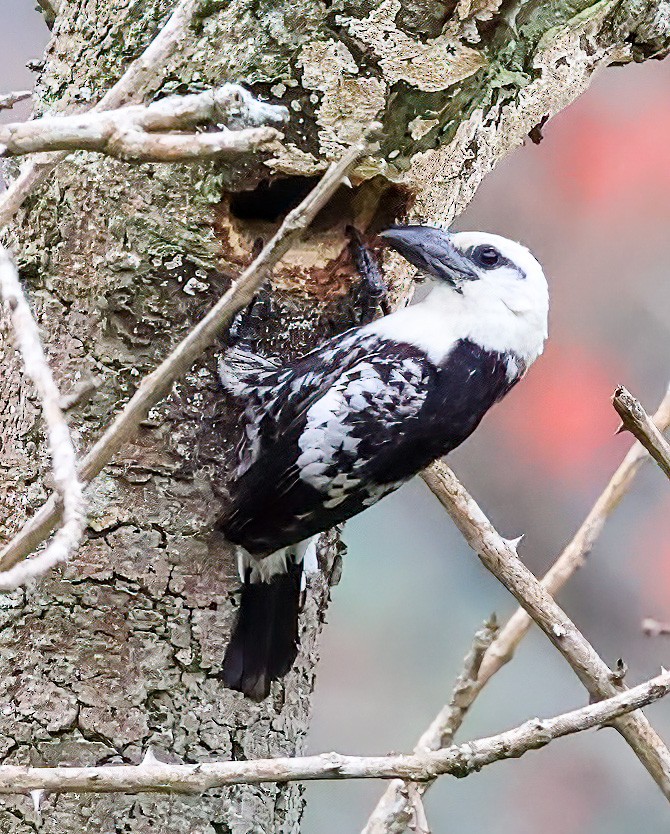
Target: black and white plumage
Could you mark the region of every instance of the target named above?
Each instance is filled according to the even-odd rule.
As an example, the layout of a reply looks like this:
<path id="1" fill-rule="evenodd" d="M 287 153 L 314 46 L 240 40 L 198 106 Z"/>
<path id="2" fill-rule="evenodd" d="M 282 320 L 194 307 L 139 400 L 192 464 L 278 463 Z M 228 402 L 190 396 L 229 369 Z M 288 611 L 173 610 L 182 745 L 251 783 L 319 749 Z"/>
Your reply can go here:
<path id="1" fill-rule="evenodd" d="M 240 448 L 239 466 L 232 487 L 230 509 L 221 526 L 227 538 L 238 545 L 243 586 L 240 615 L 225 657 L 222 676 L 227 685 L 259 700 L 268 694 L 271 680 L 288 672 L 297 654 L 299 594 L 303 559 L 313 536 L 352 517 L 404 483 L 431 462 L 453 450 L 471 434 L 489 408 L 502 398 L 518 381 L 541 352 L 547 332 L 548 292 L 541 266 L 525 247 L 495 235 L 465 232 L 451 234 L 431 227 L 405 226 L 389 229 L 381 236 L 435 283 L 423 301 L 341 334 L 285 368 L 235 348 L 220 366 L 223 385 L 234 395 L 245 399 L 245 436 Z"/>

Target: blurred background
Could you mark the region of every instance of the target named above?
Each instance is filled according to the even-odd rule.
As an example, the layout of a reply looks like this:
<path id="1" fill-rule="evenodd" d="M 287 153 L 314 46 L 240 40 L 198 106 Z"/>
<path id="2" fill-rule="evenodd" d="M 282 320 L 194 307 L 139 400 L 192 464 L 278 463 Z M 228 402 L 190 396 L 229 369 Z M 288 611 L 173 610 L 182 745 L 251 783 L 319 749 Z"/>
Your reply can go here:
<path id="1" fill-rule="evenodd" d="M 525 535 L 519 554 L 535 573 L 542 574 L 574 533 L 631 443 L 628 436 L 613 436 L 618 421 L 609 401 L 615 386 L 622 382 L 653 412 L 670 378 L 670 61 L 607 70 L 597 77 L 588 93 L 546 125 L 540 147 L 528 142 L 489 175 L 457 227 L 497 232 L 528 244 L 544 265 L 552 296 L 549 344 L 525 381 L 489 415 L 470 441 L 449 459 L 455 470 L 504 536 Z M 476 629 L 493 610 L 503 622 L 516 606 L 502 587 L 482 568 L 426 487 L 418 479 L 348 524 L 345 535 L 349 550 L 341 583 L 334 591 L 322 651 L 308 750 L 368 754 L 409 751 L 448 696 Z M 668 830 L 668 804 L 617 733 L 607 729 L 566 739 L 511 763 L 495 764 L 464 780 L 441 779 L 426 798 L 426 813 L 434 832 L 517 834 L 624 834 Z M 610 665 L 621 656 L 629 666 L 628 682 L 637 683 L 669 665 L 670 638 L 647 639 L 639 626 L 644 616 L 670 620 L 670 488 L 658 469 L 647 465 L 607 527 L 588 562 L 560 596 L 560 602 Z M 572 672 L 545 638 L 534 629 L 522 645 L 515 659 L 488 684 L 463 726 L 460 741 L 499 731 L 536 715 L 544 716 L 585 705 L 585 692 Z M 304 834 L 359 832 L 385 785 L 377 782 L 308 784 Z M 49 33 L 29 0 L 2 0 L 4 26 L 0 27 L 1 91 L 32 87 L 33 79 L 24 62 L 41 55 Z M 665 701 L 647 710 L 658 731 L 670 740 L 670 701 Z M 27 106 L 0 114 L 4 122 L 27 116 Z"/>

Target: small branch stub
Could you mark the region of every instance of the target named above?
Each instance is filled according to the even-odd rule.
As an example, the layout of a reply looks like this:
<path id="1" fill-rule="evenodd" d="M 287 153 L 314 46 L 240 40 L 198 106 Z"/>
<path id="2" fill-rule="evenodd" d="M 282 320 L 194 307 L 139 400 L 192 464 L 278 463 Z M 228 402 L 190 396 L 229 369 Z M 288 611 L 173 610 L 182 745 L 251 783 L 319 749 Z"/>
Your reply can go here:
<path id="1" fill-rule="evenodd" d="M 651 637 L 665 636 L 670 635 L 670 623 L 666 622 L 662 622 L 652 618 L 645 618 L 642 622 L 641 627 L 645 635 Z"/>
<path id="2" fill-rule="evenodd" d="M 622 420 L 623 427 L 632 433 L 636 438 L 647 450 L 668 478 L 670 478 L 670 444 L 636 398 L 623 386 L 619 386 L 613 396 L 613 405 Z"/>

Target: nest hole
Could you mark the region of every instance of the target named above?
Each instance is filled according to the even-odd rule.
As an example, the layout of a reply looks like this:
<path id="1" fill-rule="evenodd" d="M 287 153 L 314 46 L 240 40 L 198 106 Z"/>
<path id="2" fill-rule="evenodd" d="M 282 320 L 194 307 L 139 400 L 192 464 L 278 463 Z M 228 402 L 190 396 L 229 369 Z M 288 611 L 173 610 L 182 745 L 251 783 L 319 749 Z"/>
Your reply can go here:
<path id="1" fill-rule="evenodd" d="M 232 197 L 230 203 L 230 214 L 238 220 L 249 222 L 257 221 L 273 223 L 278 223 L 289 211 L 300 203 L 319 181 L 319 177 L 294 176 L 272 180 L 263 180 L 252 190 L 235 193 Z"/>
<path id="2" fill-rule="evenodd" d="M 311 227 L 319 232 L 331 229 L 343 229 L 348 223 L 371 228 L 375 232 L 405 216 L 410 200 L 409 191 L 389 182 L 379 176 L 353 187 L 342 185 L 314 219 Z M 233 194 L 230 198 L 229 211 L 232 217 L 244 224 L 268 223 L 277 226 L 289 212 L 298 205 L 320 180 L 319 176 L 294 176 L 261 181 L 254 189 Z"/>

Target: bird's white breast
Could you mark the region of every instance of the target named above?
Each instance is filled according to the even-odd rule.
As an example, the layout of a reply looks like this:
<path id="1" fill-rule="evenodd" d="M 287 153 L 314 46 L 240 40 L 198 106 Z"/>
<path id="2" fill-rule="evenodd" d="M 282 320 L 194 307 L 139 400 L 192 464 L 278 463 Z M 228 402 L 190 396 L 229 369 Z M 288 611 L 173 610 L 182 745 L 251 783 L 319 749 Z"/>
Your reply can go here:
<path id="1" fill-rule="evenodd" d="M 436 285 L 423 301 L 375 321 L 365 327 L 363 331 L 392 341 L 410 343 L 424 352 L 433 363 L 441 365 L 459 340 L 470 340 L 484 349 L 502 354 L 516 354 L 527 368 L 542 351 L 546 332 L 546 315 L 521 314 L 505 305 L 499 298 L 488 295 L 459 294 L 450 287 Z"/>

